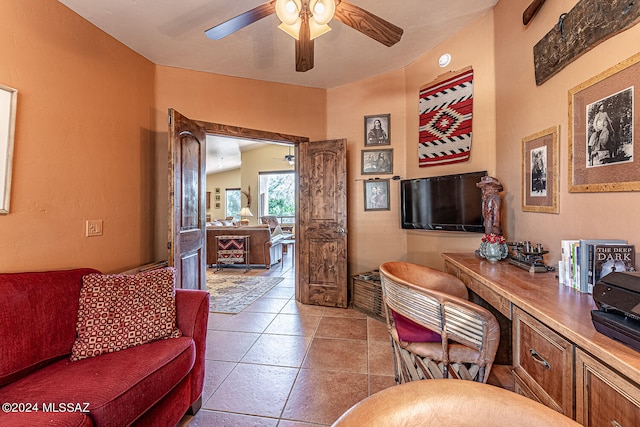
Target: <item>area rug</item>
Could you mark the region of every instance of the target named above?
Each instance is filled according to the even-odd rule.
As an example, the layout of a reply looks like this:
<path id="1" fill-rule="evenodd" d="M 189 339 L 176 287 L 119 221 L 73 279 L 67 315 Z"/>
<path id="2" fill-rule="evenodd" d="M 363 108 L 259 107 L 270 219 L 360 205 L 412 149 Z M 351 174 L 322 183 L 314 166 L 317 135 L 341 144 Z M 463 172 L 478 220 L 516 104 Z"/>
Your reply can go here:
<path id="1" fill-rule="evenodd" d="M 261 276 L 250 277 L 221 275 L 217 275 L 212 271 L 207 271 L 206 275 L 207 289 L 211 296 L 210 301 L 210 312 L 229 313 L 238 313 L 251 304 L 284 279 L 281 277 L 259 277 Z"/>

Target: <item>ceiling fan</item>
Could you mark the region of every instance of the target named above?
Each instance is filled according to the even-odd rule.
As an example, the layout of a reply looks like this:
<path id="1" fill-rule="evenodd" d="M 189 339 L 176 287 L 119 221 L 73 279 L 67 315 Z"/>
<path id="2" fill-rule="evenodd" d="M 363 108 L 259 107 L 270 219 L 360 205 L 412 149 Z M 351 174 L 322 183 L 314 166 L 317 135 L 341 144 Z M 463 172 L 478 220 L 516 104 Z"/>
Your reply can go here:
<path id="1" fill-rule="evenodd" d="M 205 35 L 211 39 L 218 40 L 239 30 L 271 14 L 276 13 L 281 22 L 279 28 L 295 38 L 296 72 L 306 72 L 314 67 L 314 39 L 330 30 L 328 24 L 333 18 L 371 38 L 389 47 L 400 41 L 403 30 L 395 25 L 349 2 L 341 0 L 271 0 L 205 31 Z"/>
<path id="2" fill-rule="evenodd" d="M 291 147 L 289 147 L 289 151 L 288 154 L 283 156 L 283 158 L 273 159 L 275 160 L 279 160 L 286 161 L 290 164 L 288 165 L 294 165 L 295 163 L 295 155 L 291 154 Z"/>

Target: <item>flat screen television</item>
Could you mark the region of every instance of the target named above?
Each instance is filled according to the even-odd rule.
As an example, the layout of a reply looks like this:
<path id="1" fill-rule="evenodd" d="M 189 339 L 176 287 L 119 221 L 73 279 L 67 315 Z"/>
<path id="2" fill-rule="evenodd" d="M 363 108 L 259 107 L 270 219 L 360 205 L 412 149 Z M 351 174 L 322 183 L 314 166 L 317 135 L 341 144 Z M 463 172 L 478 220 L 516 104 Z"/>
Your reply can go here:
<path id="1" fill-rule="evenodd" d="M 487 175 L 486 171 L 401 180 L 401 220 L 403 229 L 414 229 L 473 232 L 484 233 L 481 189 L 476 186 L 483 176 Z"/>

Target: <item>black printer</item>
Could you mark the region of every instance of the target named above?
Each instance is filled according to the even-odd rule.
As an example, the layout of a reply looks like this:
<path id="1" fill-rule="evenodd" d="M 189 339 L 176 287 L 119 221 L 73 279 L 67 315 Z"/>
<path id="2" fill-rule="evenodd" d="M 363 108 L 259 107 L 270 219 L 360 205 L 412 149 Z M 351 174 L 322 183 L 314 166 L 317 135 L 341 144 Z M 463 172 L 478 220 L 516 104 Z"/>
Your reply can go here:
<path id="1" fill-rule="evenodd" d="M 593 324 L 596 330 L 627 345 L 640 352 L 640 272 L 612 272 L 600 279 L 593 288 L 593 297 L 598 309 L 591 312 Z"/>

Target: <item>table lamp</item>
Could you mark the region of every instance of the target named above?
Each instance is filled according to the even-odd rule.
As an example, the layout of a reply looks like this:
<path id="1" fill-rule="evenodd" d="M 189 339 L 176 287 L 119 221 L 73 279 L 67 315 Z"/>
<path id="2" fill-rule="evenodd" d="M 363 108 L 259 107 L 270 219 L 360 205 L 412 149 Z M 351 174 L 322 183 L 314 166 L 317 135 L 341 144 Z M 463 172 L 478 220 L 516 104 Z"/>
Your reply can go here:
<path id="1" fill-rule="evenodd" d="M 249 220 L 245 218 L 247 217 L 251 217 L 253 216 L 248 206 L 242 208 L 241 209 L 238 214 L 242 219 L 241 218 L 240 225 L 245 226 L 249 225 Z"/>

